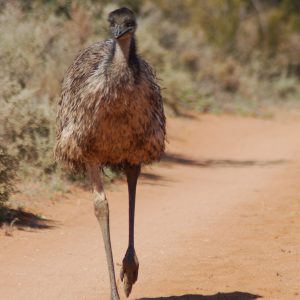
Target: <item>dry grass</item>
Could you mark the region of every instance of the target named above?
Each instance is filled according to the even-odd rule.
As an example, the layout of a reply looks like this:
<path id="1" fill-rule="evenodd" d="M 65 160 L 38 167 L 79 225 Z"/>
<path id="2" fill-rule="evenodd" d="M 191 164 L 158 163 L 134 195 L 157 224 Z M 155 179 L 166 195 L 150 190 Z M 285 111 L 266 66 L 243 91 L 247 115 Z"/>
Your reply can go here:
<path id="1" fill-rule="evenodd" d="M 4 147 L 0 145 L 0 206 L 9 199 L 10 194 L 14 191 L 14 186 L 15 182 L 16 172 L 18 165 L 17 161 L 14 156 L 9 155 Z"/>

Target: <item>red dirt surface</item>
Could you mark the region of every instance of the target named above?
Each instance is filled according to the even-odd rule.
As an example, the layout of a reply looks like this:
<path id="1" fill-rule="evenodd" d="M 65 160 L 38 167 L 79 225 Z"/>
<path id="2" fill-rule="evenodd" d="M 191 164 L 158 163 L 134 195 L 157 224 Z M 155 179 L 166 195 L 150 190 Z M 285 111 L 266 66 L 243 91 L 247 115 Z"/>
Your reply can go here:
<path id="1" fill-rule="evenodd" d="M 267 120 L 222 116 L 200 116 L 193 119 L 169 119 L 169 142 L 167 155 L 162 163 L 146 168 L 138 186 L 136 214 L 136 250 L 140 263 L 140 275 L 129 299 L 176 300 L 251 300 L 260 296 L 264 299 L 300 299 L 300 117 L 289 116 Z M 72 187 L 71 193 L 56 203 L 41 198 L 39 212 L 52 221 L 49 228 L 25 230 L 14 230 L 12 237 L 1 234 L 0 271 L 0 298 L 8 300 L 20 299 L 25 300 L 54 300 L 109 299 L 109 284 L 105 256 L 100 229 L 93 212 L 91 192 Z M 112 242 L 117 274 L 127 246 L 128 218 L 127 186 L 121 182 L 109 187 L 107 194 L 110 205 Z M 119 281 L 121 298 L 125 298 Z"/>

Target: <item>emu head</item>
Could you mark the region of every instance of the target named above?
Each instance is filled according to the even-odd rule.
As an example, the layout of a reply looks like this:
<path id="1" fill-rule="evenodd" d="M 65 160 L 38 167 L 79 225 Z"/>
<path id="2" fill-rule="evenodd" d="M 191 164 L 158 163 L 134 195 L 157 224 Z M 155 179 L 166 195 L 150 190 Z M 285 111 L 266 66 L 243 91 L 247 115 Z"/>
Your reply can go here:
<path id="1" fill-rule="evenodd" d="M 113 35 L 116 40 L 120 40 L 127 39 L 132 37 L 137 27 L 136 20 L 134 13 L 129 9 L 125 7 L 124 7 L 117 9 L 109 13 L 108 18 L 109 25 Z"/>

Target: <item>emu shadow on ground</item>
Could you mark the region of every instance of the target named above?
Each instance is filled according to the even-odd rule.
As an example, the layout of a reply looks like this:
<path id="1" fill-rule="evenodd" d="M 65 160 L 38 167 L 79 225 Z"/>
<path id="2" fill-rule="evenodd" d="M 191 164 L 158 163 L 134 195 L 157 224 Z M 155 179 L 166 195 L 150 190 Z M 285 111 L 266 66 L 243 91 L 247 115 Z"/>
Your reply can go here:
<path id="1" fill-rule="evenodd" d="M 199 167 L 204 167 L 208 168 L 209 167 L 213 168 L 220 167 L 253 167 L 255 166 L 264 167 L 283 164 L 289 162 L 283 159 L 275 160 L 243 160 L 221 159 L 208 159 L 198 160 L 189 158 L 179 154 L 167 153 L 162 157 L 161 161 L 165 163 L 169 163 L 185 165 Z"/>
<path id="2" fill-rule="evenodd" d="M 14 209 L 7 207 L 2 207 L 0 210 L 0 225 L 1 227 L 10 226 L 14 226 L 21 230 L 24 230 L 29 228 L 34 229 L 49 229 L 54 227 L 53 221 L 48 219 L 43 218 L 30 212 L 27 212 L 21 209 Z"/>
<path id="3" fill-rule="evenodd" d="M 166 186 L 166 183 L 171 181 L 171 180 L 166 178 L 166 177 L 152 173 L 146 172 L 142 172 L 140 176 L 141 180 L 142 178 L 145 184 L 146 183 L 151 185 L 162 186 Z"/>
<path id="4" fill-rule="evenodd" d="M 262 296 L 244 292 L 231 292 L 229 293 L 218 293 L 214 295 L 203 295 L 189 294 L 178 296 L 161 297 L 147 298 L 141 298 L 136 300 L 249 300 L 262 298 Z"/>
<path id="5" fill-rule="evenodd" d="M 172 153 L 168 152 L 169 153 L 165 153 L 161 159 L 161 163 L 168 165 L 177 164 L 189 166 L 193 167 L 206 168 L 235 168 L 258 167 L 270 167 L 288 163 L 291 161 L 283 159 L 273 160 L 244 160 L 222 159 L 202 159 L 198 160 L 179 154 Z M 149 184 L 153 184 L 157 185 L 159 181 L 160 182 L 165 182 L 169 180 L 163 176 L 159 175 L 149 172 L 143 172 L 140 177 L 145 180 Z M 158 184 L 162 186 L 165 184 Z"/>
<path id="6" fill-rule="evenodd" d="M 160 175 L 150 173 L 146 172 L 142 172 L 141 174 L 141 178 L 148 180 L 162 180 L 164 177 Z"/>

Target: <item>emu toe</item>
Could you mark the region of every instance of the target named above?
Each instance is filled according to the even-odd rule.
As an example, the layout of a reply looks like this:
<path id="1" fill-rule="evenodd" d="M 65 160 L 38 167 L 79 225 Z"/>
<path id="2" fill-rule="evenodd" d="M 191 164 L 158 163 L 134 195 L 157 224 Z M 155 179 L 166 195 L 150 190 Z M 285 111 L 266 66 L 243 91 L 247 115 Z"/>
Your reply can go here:
<path id="1" fill-rule="evenodd" d="M 134 249 L 132 249 L 128 248 L 128 249 L 123 260 L 123 263 L 120 274 L 121 280 L 123 282 L 123 286 L 126 297 L 127 297 L 131 294 L 133 284 L 136 282 L 138 277 L 139 263 Z"/>

